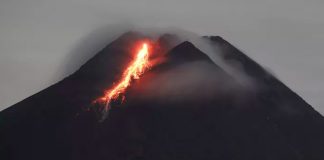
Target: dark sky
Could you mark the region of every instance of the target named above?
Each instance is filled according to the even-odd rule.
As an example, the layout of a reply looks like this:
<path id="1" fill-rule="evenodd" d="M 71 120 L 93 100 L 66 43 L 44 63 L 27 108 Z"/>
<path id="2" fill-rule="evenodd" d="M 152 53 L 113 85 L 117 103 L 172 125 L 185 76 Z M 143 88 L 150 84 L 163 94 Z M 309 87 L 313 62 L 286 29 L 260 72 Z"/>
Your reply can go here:
<path id="1" fill-rule="evenodd" d="M 103 26 L 111 29 L 110 38 L 114 38 L 134 25 L 144 27 L 176 27 L 185 29 L 201 35 L 220 35 L 250 56 L 269 70 L 323 114 L 324 110 L 324 60 L 323 48 L 324 44 L 324 1 L 320 0 L 219 0 L 161 0 L 157 1 L 149 0 L 87 0 L 57 0 L 53 1 L 45 0 L 0 0 L 0 110 L 9 106 L 51 85 L 74 71 L 92 55 L 99 48 L 106 39 L 102 37 L 94 38 L 101 32 L 96 30 Z"/>

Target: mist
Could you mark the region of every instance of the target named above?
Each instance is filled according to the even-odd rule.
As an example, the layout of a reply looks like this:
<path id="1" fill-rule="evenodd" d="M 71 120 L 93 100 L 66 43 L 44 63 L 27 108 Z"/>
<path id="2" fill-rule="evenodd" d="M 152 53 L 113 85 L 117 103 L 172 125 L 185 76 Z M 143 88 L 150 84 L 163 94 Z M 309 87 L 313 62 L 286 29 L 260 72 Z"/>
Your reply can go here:
<path id="1" fill-rule="evenodd" d="M 232 77 L 225 72 L 215 64 L 207 61 L 196 61 L 194 62 L 190 62 L 176 66 L 171 69 L 164 71 L 152 72 L 148 71 L 138 82 L 134 82 L 130 89 L 130 95 L 144 101 L 153 101 L 159 103 L 168 103 L 172 104 L 179 103 L 199 103 L 231 98 L 231 102 L 237 101 L 237 103 L 247 99 L 246 95 L 252 95 L 254 88 L 248 87 L 241 84 L 239 80 Z"/>
<path id="2" fill-rule="evenodd" d="M 284 1 L 276 0 L 259 2 L 255 0 L 241 1 L 185 1 L 181 0 L 175 1 L 150 1 L 142 0 L 134 2 L 124 1 L 105 1 L 101 0 L 89 1 L 61 1 L 11 0 L 13 1 L 0 1 L 0 111 L 36 93 L 57 82 L 77 70 L 84 62 L 112 40 L 128 30 L 138 26 L 167 28 L 172 27 L 184 29 L 202 36 L 207 35 L 219 35 L 240 49 L 259 63 L 267 68 L 286 84 L 300 95 L 316 109 L 323 114 L 324 78 L 324 70 L 322 48 L 324 40 L 324 21 L 322 17 L 324 9 L 323 1 L 308 1 L 310 2 L 288 0 Z"/>

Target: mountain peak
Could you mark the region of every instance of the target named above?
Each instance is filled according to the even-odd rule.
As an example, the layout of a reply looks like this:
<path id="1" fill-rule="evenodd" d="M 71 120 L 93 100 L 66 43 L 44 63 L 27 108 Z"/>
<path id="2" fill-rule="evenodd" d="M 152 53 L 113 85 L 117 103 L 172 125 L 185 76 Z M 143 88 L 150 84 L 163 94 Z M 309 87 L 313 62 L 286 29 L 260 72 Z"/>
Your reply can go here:
<path id="1" fill-rule="evenodd" d="M 150 94 L 159 96 L 163 92 L 174 92 L 173 97 L 163 97 L 162 102 L 149 100 L 144 98 L 141 102 L 136 101 L 136 97 L 126 102 L 111 112 L 111 116 L 103 122 L 99 123 L 92 102 L 118 81 L 129 63 L 133 58 L 134 44 L 147 36 L 134 32 L 128 32 L 109 44 L 73 74 L 60 82 L 16 104 L 0 113 L 0 159 L 6 160 L 33 159 L 37 160 L 50 159 L 71 160 L 69 159 L 88 160 L 106 159 L 127 160 L 140 159 L 169 160 L 184 159 L 188 160 L 227 159 L 237 160 L 268 159 L 285 160 L 289 159 L 312 160 L 324 160 L 324 118 L 297 95 L 253 60 L 219 36 L 210 36 L 211 44 L 220 48 L 222 59 L 230 66 L 234 60 L 242 65 L 243 69 L 239 71 L 250 76 L 254 83 L 253 93 L 241 92 L 232 85 L 223 85 L 233 77 L 221 76 L 226 74 L 209 57 L 190 42 L 174 43 L 176 36 L 167 34 L 160 38 L 161 46 L 170 46 L 163 55 L 166 60 L 154 67 L 134 83 L 138 87 L 144 86 L 157 79 L 164 82 L 164 88 L 158 83 Z M 204 61 L 212 71 L 202 77 L 196 77 L 202 74 L 193 74 L 192 67 L 187 67 L 185 79 L 179 74 L 182 70 L 170 75 L 165 72 L 179 69 L 179 65 L 196 61 Z M 171 102 L 170 98 L 177 99 L 184 94 L 193 95 L 192 99 L 197 99 L 197 103 L 192 103 L 188 100 Z M 199 80 L 194 90 L 190 86 L 185 89 L 176 87 L 188 81 L 186 80 Z M 222 87 L 226 91 L 235 93 L 221 95 L 211 91 L 217 87 Z M 134 89 L 132 95 L 139 95 L 143 93 Z M 208 100 L 203 100 L 206 95 L 211 96 Z M 153 68 L 162 68 L 166 66 L 167 70 Z M 214 81 L 210 80 L 213 73 Z"/>
<path id="2" fill-rule="evenodd" d="M 176 59 L 184 61 L 193 61 L 202 60 L 206 60 L 210 62 L 211 62 L 211 60 L 206 54 L 202 52 L 195 46 L 190 42 L 189 41 L 185 41 L 183 42 L 172 49 L 168 54 L 168 56 L 169 56 Z"/>

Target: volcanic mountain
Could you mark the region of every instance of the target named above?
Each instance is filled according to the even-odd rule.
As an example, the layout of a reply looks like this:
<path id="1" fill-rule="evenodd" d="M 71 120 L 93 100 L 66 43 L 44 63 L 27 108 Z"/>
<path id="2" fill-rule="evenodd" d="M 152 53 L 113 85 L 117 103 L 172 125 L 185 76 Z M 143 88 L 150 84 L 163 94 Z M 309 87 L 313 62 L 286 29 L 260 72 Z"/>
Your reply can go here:
<path id="1" fill-rule="evenodd" d="M 151 69 L 143 74 L 140 79 L 133 81 L 125 94 L 126 99 L 123 103 L 116 102 L 104 120 L 99 107 L 92 102 L 99 97 L 119 79 L 133 56 L 134 44 L 148 37 L 130 31 L 108 45 L 85 64 L 77 71 L 56 84 L 8 108 L 0 113 L 0 160 L 18 160 L 22 159 L 39 160 L 49 159 L 62 160 L 99 160 L 103 159 L 116 160 L 256 160 L 324 160 L 324 118 L 300 97 L 262 67 L 222 38 L 217 36 L 203 37 L 201 39 L 217 49 L 217 55 L 221 60 L 222 64 L 218 64 L 191 42 L 186 41 L 173 45 L 177 38 L 173 35 L 163 35 L 157 40 L 153 54 L 158 57 L 162 57 Z"/>

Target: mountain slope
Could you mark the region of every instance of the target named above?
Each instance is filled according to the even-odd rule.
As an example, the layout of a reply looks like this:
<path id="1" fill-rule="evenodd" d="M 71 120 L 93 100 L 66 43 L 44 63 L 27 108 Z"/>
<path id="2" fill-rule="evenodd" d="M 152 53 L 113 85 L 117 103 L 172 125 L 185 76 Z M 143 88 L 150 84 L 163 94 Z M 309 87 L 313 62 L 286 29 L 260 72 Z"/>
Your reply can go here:
<path id="1" fill-rule="evenodd" d="M 254 84 L 252 89 L 243 85 L 234 77 L 212 61 L 209 57 L 189 42 L 184 42 L 172 48 L 168 48 L 168 42 L 173 40 L 177 37 L 169 36 L 162 36 L 156 45 L 163 46 L 154 52 L 166 52 L 163 56 L 163 61 L 144 74 L 141 79 L 133 83 L 126 94 L 127 101 L 118 106 L 113 107 L 105 121 L 99 122 L 100 115 L 92 102 L 98 97 L 117 80 L 132 57 L 132 46 L 146 37 L 137 33 L 129 32 L 110 44 L 84 65 L 76 72 L 58 83 L 18 103 L 0 113 L 0 159 L 114 159 L 118 160 L 129 159 L 152 159 L 156 160 L 191 159 L 216 159 L 251 160 L 268 159 L 285 160 L 289 159 L 312 160 L 319 160 L 324 158 L 324 119 L 314 109 L 281 82 L 244 54 L 220 37 L 204 37 L 214 45 L 221 49 L 222 57 L 227 64 L 231 65 L 233 61 L 244 67 L 238 70 L 252 79 Z"/>
<path id="2" fill-rule="evenodd" d="M 232 60 L 239 61 L 242 65 L 245 72 L 254 79 L 258 86 L 257 99 L 260 101 L 258 105 L 263 106 L 268 110 L 268 115 L 272 120 L 284 134 L 291 144 L 295 146 L 298 151 L 302 152 L 301 154 L 309 159 L 319 157 L 323 154 L 321 153 L 324 149 L 324 140 L 323 135 L 324 131 L 323 124 L 323 117 L 300 97 L 272 75 L 264 70 L 263 68 L 240 51 L 220 37 L 210 37 L 210 40 L 221 46 L 224 59 L 231 62 Z"/>

